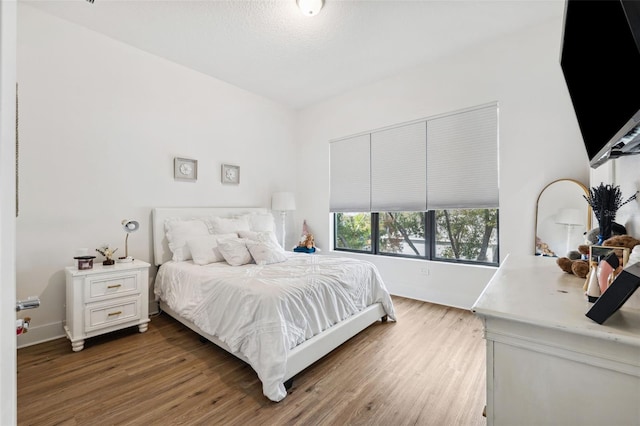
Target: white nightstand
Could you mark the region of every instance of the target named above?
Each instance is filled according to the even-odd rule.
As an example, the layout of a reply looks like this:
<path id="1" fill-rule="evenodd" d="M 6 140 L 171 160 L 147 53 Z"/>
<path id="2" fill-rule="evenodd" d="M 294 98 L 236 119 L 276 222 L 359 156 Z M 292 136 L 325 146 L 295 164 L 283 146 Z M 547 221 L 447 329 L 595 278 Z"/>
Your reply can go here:
<path id="1" fill-rule="evenodd" d="M 110 266 L 96 265 L 91 269 L 85 270 L 79 270 L 75 267 L 66 267 L 66 324 L 64 328 L 72 346 L 73 351 L 82 351 L 85 339 L 120 329 L 137 325 L 141 333 L 147 330 L 149 321 L 148 308 L 148 270 L 151 264 L 138 260 L 132 262 L 115 264 Z"/>

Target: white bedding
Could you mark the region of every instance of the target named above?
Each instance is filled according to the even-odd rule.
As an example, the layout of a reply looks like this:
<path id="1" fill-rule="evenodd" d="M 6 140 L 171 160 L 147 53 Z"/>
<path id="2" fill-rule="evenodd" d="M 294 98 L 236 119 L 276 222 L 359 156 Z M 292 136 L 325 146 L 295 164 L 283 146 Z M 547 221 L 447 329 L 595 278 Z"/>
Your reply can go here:
<path id="1" fill-rule="evenodd" d="M 155 294 L 179 315 L 195 324 L 204 331 L 219 338 L 235 352 L 243 355 L 255 370 L 263 384 L 263 394 L 273 401 L 281 401 L 287 395 L 283 383 L 285 374 L 288 350 L 372 304 L 380 302 L 390 319 L 395 320 L 395 314 L 391 299 L 375 266 L 369 262 L 340 257 L 287 253 L 288 258 L 285 262 L 267 265 L 250 264 L 241 266 L 230 266 L 225 261 L 201 266 L 189 261 L 164 263 L 159 270 L 155 284 Z"/>

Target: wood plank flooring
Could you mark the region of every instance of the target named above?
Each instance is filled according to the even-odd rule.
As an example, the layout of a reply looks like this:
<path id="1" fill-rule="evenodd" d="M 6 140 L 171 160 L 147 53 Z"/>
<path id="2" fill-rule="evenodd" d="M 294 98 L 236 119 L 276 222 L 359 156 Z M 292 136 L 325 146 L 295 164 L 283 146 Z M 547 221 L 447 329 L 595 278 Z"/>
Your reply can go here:
<path id="1" fill-rule="evenodd" d="M 166 315 L 153 316 L 148 332 L 139 334 L 136 327 L 87 340 L 84 351 L 73 353 L 68 339 L 61 339 L 17 350 L 18 425 L 363 425 L 486 425 L 482 412 L 485 402 L 485 352 L 481 321 L 467 311 L 397 297 L 393 297 L 398 317 L 398 322 L 376 323 L 295 377 L 293 386 L 283 401 L 275 404 L 263 396 L 261 383 L 248 365 L 209 343 L 200 343 L 199 336 Z"/>

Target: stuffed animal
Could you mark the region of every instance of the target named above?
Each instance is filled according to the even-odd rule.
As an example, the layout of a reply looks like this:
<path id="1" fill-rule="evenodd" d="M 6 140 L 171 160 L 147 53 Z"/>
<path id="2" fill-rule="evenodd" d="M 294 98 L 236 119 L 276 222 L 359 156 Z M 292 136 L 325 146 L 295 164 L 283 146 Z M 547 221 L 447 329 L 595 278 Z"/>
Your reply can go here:
<path id="1" fill-rule="evenodd" d="M 546 256 L 550 256 L 554 257 L 555 253 L 551 250 L 547 243 L 543 242 L 539 237 L 536 237 L 536 255 Z"/>
<path id="2" fill-rule="evenodd" d="M 562 270 L 568 273 L 573 274 L 581 278 L 586 278 L 590 270 L 590 266 L 588 261 L 589 249 L 590 245 L 596 244 L 598 240 L 599 228 L 595 228 L 585 233 L 586 244 L 578 246 L 578 251 L 572 251 L 565 257 L 558 258 L 556 262 Z M 613 222 L 612 225 L 612 230 L 613 238 L 617 236 L 626 234 L 626 229 L 623 225 Z"/>
<path id="3" fill-rule="evenodd" d="M 559 257 L 556 261 L 559 267 L 565 272 L 576 275 L 578 277 L 582 278 L 586 278 L 589 272 L 590 267 L 588 261 L 581 258 L 575 259 L 571 259 L 567 257 Z M 578 246 L 578 252 L 582 255 L 588 256 L 589 252 L 589 245 L 586 244 Z"/>
<path id="4" fill-rule="evenodd" d="M 308 249 L 309 249 L 313 248 L 315 243 L 313 234 L 308 234 L 304 235 L 299 244 L 298 247 L 304 247 Z"/>
<path id="5" fill-rule="evenodd" d="M 581 278 L 586 278 L 590 268 L 588 260 L 580 259 L 572 259 L 565 257 L 560 257 L 556 262 L 563 271 L 573 274 Z M 640 245 L 640 240 L 634 238 L 629 235 L 615 235 L 603 242 L 602 246 L 615 247 L 625 247 L 631 249 L 637 245 Z M 584 255 L 588 255 L 590 246 L 585 244 L 578 246 L 578 252 Z"/>
<path id="6" fill-rule="evenodd" d="M 640 245 L 640 240 L 637 239 L 628 235 L 618 235 L 612 237 L 608 239 L 603 242 L 603 246 L 610 247 L 621 247 L 628 248 L 630 253 L 636 246 Z M 614 250 L 615 253 L 619 260 L 619 264 L 623 265 L 624 256 L 621 250 Z M 622 266 L 619 267 L 622 268 Z"/>
<path id="7" fill-rule="evenodd" d="M 592 244 L 597 244 L 601 228 L 597 227 L 585 233 L 585 239 L 587 243 Z M 624 226 L 615 222 L 612 222 L 612 231 L 611 236 L 622 235 L 626 235 L 627 231 Z"/>

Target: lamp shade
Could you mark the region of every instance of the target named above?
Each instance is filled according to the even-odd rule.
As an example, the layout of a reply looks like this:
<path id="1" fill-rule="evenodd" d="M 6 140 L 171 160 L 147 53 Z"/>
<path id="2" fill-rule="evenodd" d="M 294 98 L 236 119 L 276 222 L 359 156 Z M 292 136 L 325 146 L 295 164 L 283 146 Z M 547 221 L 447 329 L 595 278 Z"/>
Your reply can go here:
<path id="1" fill-rule="evenodd" d="M 279 211 L 291 211 L 296 209 L 295 200 L 294 194 L 290 192 L 277 192 L 272 195 L 272 210 Z"/>
<path id="2" fill-rule="evenodd" d="M 119 262 L 132 262 L 133 258 L 128 255 L 128 238 L 130 233 L 137 231 L 140 227 L 139 221 L 125 219 L 121 222 L 123 229 L 126 233 L 125 242 L 125 256 L 118 259 Z"/>
<path id="3" fill-rule="evenodd" d="M 128 233 L 134 232 L 138 230 L 140 226 L 138 221 L 125 219 L 121 222 L 123 226 L 124 231 Z"/>
<path id="4" fill-rule="evenodd" d="M 585 216 L 584 212 L 579 209 L 566 208 L 559 211 L 556 217 L 556 223 L 564 225 L 574 226 L 583 225 L 585 222 Z"/>

